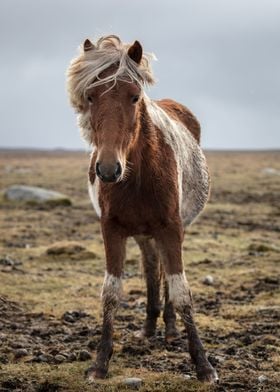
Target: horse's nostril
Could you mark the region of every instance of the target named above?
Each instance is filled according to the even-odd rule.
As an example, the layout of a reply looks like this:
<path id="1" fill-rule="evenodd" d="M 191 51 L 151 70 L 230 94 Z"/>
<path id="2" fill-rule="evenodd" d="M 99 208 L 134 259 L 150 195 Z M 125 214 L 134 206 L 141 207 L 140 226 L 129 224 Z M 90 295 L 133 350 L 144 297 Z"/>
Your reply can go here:
<path id="1" fill-rule="evenodd" d="M 116 165 L 115 174 L 116 178 L 120 176 L 122 172 L 122 170 L 121 165 L 118 161 Z"/>

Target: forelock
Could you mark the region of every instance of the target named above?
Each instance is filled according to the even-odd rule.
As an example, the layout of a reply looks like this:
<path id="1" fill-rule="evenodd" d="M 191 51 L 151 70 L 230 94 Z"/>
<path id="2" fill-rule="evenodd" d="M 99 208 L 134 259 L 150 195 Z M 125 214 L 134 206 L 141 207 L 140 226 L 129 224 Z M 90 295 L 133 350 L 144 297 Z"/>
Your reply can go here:
<path id="1" fill-rule="evenodd" d="M 127 82 L 133 82 L 137 84 L 142 88 L 155 82 L 151 67 L 151 60 L 156 57 L 152 54 L 143 52 L 140 64 L 135 63 L 128 55 L 129 44 L 123 43 L 120 38 L 114 35 L 108 35 L 98 39 L 92 50 L 84 51 L 84 47 L 80 47 L 80 52 L 78 56 L 72 60 L 67 72 L 67 85 L 70 102 L 77 111 L 81 112 L 84 106 L 87 91 L 96 86 L 111 83 L 112 88 L 119 79 Z M 99 74 L 114 65 L 116 70 L 111 74 L 101 79 Z"/>

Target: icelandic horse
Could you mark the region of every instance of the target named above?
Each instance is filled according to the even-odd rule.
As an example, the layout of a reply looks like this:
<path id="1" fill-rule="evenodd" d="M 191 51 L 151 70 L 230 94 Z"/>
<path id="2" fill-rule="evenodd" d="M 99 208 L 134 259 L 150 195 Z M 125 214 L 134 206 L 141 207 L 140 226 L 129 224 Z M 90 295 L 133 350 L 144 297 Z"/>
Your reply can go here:
<path id="1" fill-rule="evenodd" d="M 106 257 L 106 269 L 102 292 L 103 316 L 102 336 L 97 351 L 96 363 L 86 372 L 90 380 L 106 377 L 113 350 L 113 322 L 120 301 L 126 242 L 128 237 L 133 236 L 141 249 L 147 288 L 147 312 L 142 335 L 148 337 L 155 335 L 157 318 L 160 314 L 160 262 L 164 268 L 165 300 L 163 314 L 166 330 L 166 339 L 170 340 L 178 335 L 175 323 L 177 311 L 181 317 L 187 332 L 190 355 L 195 365 L 198 380 L 212 382 L 218 381 L 217 373 L 208 360 L 194 321 L 191 292 L 185 275 L 182 257 L 182 243 L 185 229 L 205 207 L 209 193 L 209 175 L 204 155 L 199 145 L 200 137 L 200 126 L 194 115 L 184 106 L 170 99 L 153 101 L 143 92 L 145 85 L 155 83 L 150 64 L 153 55 L 143 52 L 141 44 L 137 41 L 130 45 L 125 44 L 115 35 L 103 36 L 94 44 L 88 38 L 81 47 L 79 55 L 71 61 L 67 74 L 67 87 L 71 103 L 78 114 L 78 123 L 83 137 L 93 147 L 89 168 L 89 194 L 96 213 L 100 218 Z"/>

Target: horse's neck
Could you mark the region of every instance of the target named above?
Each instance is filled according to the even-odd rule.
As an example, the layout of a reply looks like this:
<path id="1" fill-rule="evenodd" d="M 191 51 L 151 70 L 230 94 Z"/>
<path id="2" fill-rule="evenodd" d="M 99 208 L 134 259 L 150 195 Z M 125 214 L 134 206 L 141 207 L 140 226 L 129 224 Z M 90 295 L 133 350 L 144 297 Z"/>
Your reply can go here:
<path id="1" fill-rule="evenodd" d="M 158 151 L 158 137 L 156 128 L 152 122 L 147 109 L 147 104 L 144 100 L 141 104 L 137 127 L 138 127 L 138 132 L 137 139 L 131 151 L 129 159 L 133 166 L 135 170 L 133 171 L 143 170 L 143 165 L 146 167 L 152 165 L 153 157 L 155 156 L 155 152 Z"/>

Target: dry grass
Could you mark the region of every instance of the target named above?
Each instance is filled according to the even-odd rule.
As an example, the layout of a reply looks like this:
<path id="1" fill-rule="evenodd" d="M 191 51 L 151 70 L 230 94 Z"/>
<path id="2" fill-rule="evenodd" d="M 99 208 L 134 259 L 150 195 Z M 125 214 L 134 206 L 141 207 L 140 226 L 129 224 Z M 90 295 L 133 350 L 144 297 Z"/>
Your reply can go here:
<path id="1" fill-rule="evenodd" d="M 73 206 L 54 208 L 11 204 L 0 199 L 1 234 L 0 239 L 0 256 L 18 260 L 20 264 L 13 266 L 0 265 L 1 296 L 16 303 L 17 308 L 9 307 L 0 316 L 0 336 L 2 340 L 0 351 L 0 391 L 13 389 L 27 391 L 124 391 L 121 381 L 125 376 L 139 376 L 145 381 L 141 391 L 207 391 L 212 389 L 195 381 L 192 365 L 185 354 L 183 341 L 174 347 L 166 346 L 162 334 L 154 341 L 141 344 L 133 338 L 133 331 L 141 326 L 145 313 L 145 286 L 141 272 L 139 251 L 132 239 L 128 244 L 124 299 L 116 324 L 116 345 L 109 379 L 94 386 L 86 384 L 83 373 L 89 363 L 76 360 L 61 364 L 31 363 L 38 350 L 51 355 L 54 349 L 76 353 L 81 349 L 87 349 L 90 341 L 94 347 L 99 338 L 100 308 L 99 296 L 104 272 L 104 250 L 98 222 L 89 202 L 86 187 L 87 153 L 28 153 L 11 152 L 0 155 L 0 191 L 11 184 L 23 184 L 47 187 L 69 195 L 73 201 Z M 218 369 L 222 381 L 217 391 L 276 391 L 280 389 L 276 371 L 279 366 L 279 286 L 280 176 L 262 173 L 264 168 L 271 167 L 280 171 L 279 152 L 269 153 L 208 153 L 208 159 L 212 176 L 212 197 L 204 213 L 186 234 L 184 245 L 185 268 L 192 288 L 200 331 L 212 361 Z M 88 249 L 85 253 L 49 255 L 45 251 L 57 241 L 74 241 Z M 82 310 L 90 315 L 70 325 L 62 319 L 63 313 L 71 310 Z M 16 343 L 21 343 L 27 347 L 28 356 L 21 359 L 15 359 Z M 214 277 L 214 286 L 205 286 L 201 281 L 208 273 Z M 45 338 L 36 334 L 36 328 L 55 332 Z M 258 381 L 260 374 L 268 378 L 262 385 Z M 192 376 L 190 380 L 183 379 L 184 372 Z M 158 329 L 163 333 L 162 319 Z"/>

